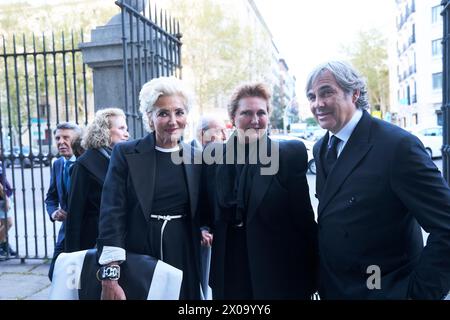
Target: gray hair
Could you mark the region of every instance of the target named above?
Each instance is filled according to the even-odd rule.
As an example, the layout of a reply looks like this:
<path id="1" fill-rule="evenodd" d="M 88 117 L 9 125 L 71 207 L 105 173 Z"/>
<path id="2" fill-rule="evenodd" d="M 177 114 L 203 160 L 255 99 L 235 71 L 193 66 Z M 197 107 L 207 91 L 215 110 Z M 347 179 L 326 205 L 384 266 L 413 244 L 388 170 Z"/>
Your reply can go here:
<path id="1" fill-rule="evenodd" d="M 106 147 L 110 146 L 111 142 L 110 137 L 110 129 L 112 125 L 111 117 L 122 117 L 126 119 L 125 113 L 122 109 L 116 108 L 107 108 L 98 110 L 95 114 L 95 117 L 93 121 L 87 128 L 81 144 L 84 149 L 97 148 Z"/>
<path id="2" fill-rule="evenodd" d="M 210 130 L 210 124 L 215 121 L 216 122 L 220 124 L 222 124 L 223 121 L 220 119 L 211 115 L 203 115 L 200 120 L 197 126 L 196 131 L 196 136 L 199 141 L 200 141 L 204 131 L 207 131 L 209 128 Z M 225 123 L 223 123 L 223 124 L 225 128 Z"/>
<path id="3" fill-rule="evenodd" d="M 81 135 L 82 131 L 80 127 L 76 124 L 72 122 L 61 122 L 60 124 L 59 122 L 53 132 L 53 135 L 55 135 L 57 130 L 74 130 L 77 135 Z"/>
<path id="4" fill-rule="evenodd" d="M 149 124 L 148 118 L 155 109 L 155 104 L 160 96 L 178 96 L 183 99 L 186 112 L 188 113 L 192 105 L 192 94 L 186 89 L 182 80 L 176 78 L 172 76 L 173 77 L 163 77 L 155 78 L 143 85 L 139 95 L 140 105 L 139 109 L 143 116 L 143 122 L 146 130 L 150 132 L 152 131 Z"/>
<path id="5" fill-rule="evenodd" d="M 347 94 L 353 94 L 355 90 L 359 90 L 360 94 L 358 99 L 355 103 L 357 108 L 364 109 L 368 109 L 370 106 L 366 84 L 365 80 L 353 66 L 346 62 L 342 61 L 329 61 L 318 66 L 311 72 L 307 80 L 306 93 L 307 95 L 317 77 L 327 70 L 334 76 L 339 87 Z"/>

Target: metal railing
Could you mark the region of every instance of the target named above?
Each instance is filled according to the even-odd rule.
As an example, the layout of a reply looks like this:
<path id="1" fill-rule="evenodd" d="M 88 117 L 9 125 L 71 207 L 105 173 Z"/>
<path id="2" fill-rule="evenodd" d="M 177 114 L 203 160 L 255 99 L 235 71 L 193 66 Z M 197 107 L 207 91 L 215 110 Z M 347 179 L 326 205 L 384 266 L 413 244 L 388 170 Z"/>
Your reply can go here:
<path id="1" fill-rule="evenodd" d="M 77 44 L 84 42 L 83 33 L 66 35 L 62 33 L 49 36 L 20 36 L 20 42 L 16 36 L 0 39 L 0 159 L 2 168 L 13 188 L 12 208 L 14 226 L 8 233 L 8 241 L 13 248 L 17 249 L 18 255 L 10 258 L 31 259 L 51 258 L 59 225 L 51 222 L 46 212 L 44 201 L 50 182 L 51 163 L 57 156 L 57 151 L 53 143 L 53 131 L 59 122 L 70 121 L 85 126 L 94 115 L 93 81 L 92 70 L 83 63 L 82 54 Z M 143 84 L 153 78 L 172 75 L 181 78 L 181 36 L 179 24 L 165 13 L 149 7 L 141 13 L 135 9 L 138 1 L 144 9 L 146 1 L 142 0 L 115 1 L 121 9 L 122 27 L 124 86 L 124 107 L 130 132 L 135 138 L 145 135 L 138 107 L 138 94 Z"/>
<path id="2" fill-rule="evenodd" d="M 170 17 L 168 17 L 166 12 L 158 11 L 155 6 L 153 10 L 149 4 L 147 11 L 145 7 L 146 0 L 138 0 L 141 4 L 141 8 L 144 8 L 142 14 L 135 9 L 136 5 L 132 6 L 125 1 L 118 1 L 114 2 L 121 8 L 123 50 L 124 68 L 125 99 L 125 113 L 127 116 L 128 124 L 130 131 L 135 138 L 144 136 L 144 129 L 142 125 L 141 116 L 138 111 L 138 96 L 142 85 L 153 78 L 161 76 L 175 76 L 181 78 L 182 74 L 181 57 L 181 36 L 179 23 Z"/>
<path id="3" fill-rule="evenodd" d="M 13 188 L 13 207 L 14 227 L 9 233 L 8 241 L 16 248 L 21 258 L 50 258 L 56 238 L 55 226 L 50 221 L 45 211 L 44 200 L 48 187 L 51 162 L 58 154 L 53 146 L 52 131 L 60 121 L 71 121 L 85 125 L 93 111 L 90 95 L 92 89 L 90 72 L 83 63 L 80 51 L 75 44 L 83 40 L 83 33 L 66 35 L 62 33 L 57 35 L 26 36 L 5 38 L 1 38 L 0 67 L 0 157 L 2 168 Z"/>

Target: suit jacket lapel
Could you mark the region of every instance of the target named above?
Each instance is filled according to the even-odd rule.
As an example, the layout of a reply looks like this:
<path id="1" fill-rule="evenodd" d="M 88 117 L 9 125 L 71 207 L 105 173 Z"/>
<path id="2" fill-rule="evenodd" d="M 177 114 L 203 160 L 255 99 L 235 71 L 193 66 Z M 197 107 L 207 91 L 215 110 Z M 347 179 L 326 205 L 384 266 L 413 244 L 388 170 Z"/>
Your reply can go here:
<path id="1" fill-rule="evenodd" d="M 187 182 L 190 203 L 191 217 L 194 218 L 196 213 L 198 201 L 200 181 L 201 175 L 201 166 L 193 164 L 194 159 L 191 159 L 191 155 L 192 147 L 182 142 L 181 146 L 183 149 L 183 159 L 184 163 L 183 165 Z M 200 151 L 194 149 L 194 154 Z"/>
<path id="2" fill-rule="evenodd" d="M 156 166 L 155 162 L 156 158 L 155 153 L 155 148 L 154 135 L 150 134 L 140 140 L 141 141 L 135 146 L 136 153 L 126 154 L 125 156 L 127 160 L 130 174 L 136 194 L 146 220 L 149 221 L 153 201 L 155 182 L 155 174 Z"/>
<path id="3" fill-rule="evenodd" d="M 249 200 L 247 218 L 247 223 L 251 221 L 264 198 L 265 195 L 273 179 L 274 175 L 261 175 L 261 169 L 264 165 L 258 164 L 255 173 L 253 179 L 251 191 L 251 195 Z M 272 148 L 271 149 L 272 144 L 277 143 L 277 142 L 267 138 L 267 145 L 268 155 L 270 155 Z M 281 152 L 280 148 L 278 148 L 278 152 Z M 280 159 L 282 154 L 279 154 Z"/>
<path id="4" fill-rule="evenodd" d="M 324 154 L 328 141 L 329 137 L 329 133 L 327 131 L 326 135 L 319 140 L 314 147 L 314 157 L 316 165 L 316 197 L 320 197 L 322 193 L 325 181 L 324 176 L 325 178 L 325 173 L 322 160 L 322 155 Z"/>
<path id="5" fill-rule="evenodd" d="M 319 203 L 318 214 L 320 219 L 323 212 L 331 200 L 337 192 L 348 176 L 370 150 L 373 145 L 369 142 L 371 121 L 369 114 L 364 111 L 363 116 L 353 132 L 335 164 L 333 170 L 329 173 L 322 191 Z"/>

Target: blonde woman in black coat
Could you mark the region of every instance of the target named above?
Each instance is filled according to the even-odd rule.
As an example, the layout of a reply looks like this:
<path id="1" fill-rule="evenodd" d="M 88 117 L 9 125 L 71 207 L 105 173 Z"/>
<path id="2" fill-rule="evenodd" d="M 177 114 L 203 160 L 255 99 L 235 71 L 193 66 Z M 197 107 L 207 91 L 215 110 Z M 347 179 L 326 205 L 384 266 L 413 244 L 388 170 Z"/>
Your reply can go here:
<path id="1" fill-rule="evenodd" d="M 126 118 L 124 113 L 121 109 L 115 108 L 107 108 L 96 112 L 94 121 L 87 128 L 86 133 L 82 141 L 82 147 L 87 150 L 77 160 L 71 169 L 70 187 L 68 207 L 68 215 L 66 225 L 65 252 L 71 252 L 94 248 L 98 234 L 98 224 L 102 190 L 109 163 L 112 147 L 119 142 L 127 141 L 129 137 L 127 129 Z"/>

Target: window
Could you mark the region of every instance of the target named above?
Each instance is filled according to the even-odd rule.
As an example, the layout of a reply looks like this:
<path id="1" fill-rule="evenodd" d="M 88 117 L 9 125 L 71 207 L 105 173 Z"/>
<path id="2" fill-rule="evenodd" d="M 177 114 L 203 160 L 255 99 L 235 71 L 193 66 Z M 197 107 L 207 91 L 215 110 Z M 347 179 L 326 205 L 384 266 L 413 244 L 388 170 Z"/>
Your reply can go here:
<path id="1" fill-rule="evenodd" d="M 413 113 L 412 116 L 412 121 L 414 125 L 417 125 L 419 120 L 418 118 L 418 114 L 417 113 Z"/>
<path id="2" fill-rule="evenodd" d="M 427 128 L 420 131 L 420 135 L 421 134 L 425 136 L 442 136 L 443 132 L 442 127 L 429 127 L 431 128 Z"/>
<path id="3" fill-rule="evenodd" d="M 407 85 L 406 90 L 406 94 L 407 104 L 410 105 L 411 105 L 410 89 L 410 87 L 411 86 Z"/>
<path id="4" fill-rule="evenodd" d="M 432 74 L 432 82 L 433 90 L 441 90 L 442 88 L 442 72 L 438 72 L 440 73 L 436 73 Z"/>
<path id="5" fill-rule="evenodd" d="M 442 18 L 440 14 L 441 12 L 441 6 L 440 5 L 432 7 L 432 13 L 431 11 L 432 17 L 432 24 L 434 24 L 442 21 Z"/>
<path id="6" fill-rule="evenodd" d="M 417 103 L 417 93 L 416 82 L 414 79 L 411 86 L 412 86 L 412 91 L 411 102 L 413 103 Z"/>
<path id="7" fill-rule="evenodd" d="M 442 39 L 435 39 L 437 40 L 432 40 L 432 55 L 435 56 L 442 56 Z"/>
<path id="8" fill-rule="evenodd" d="M 440 126 L 444 125 L 443 124 L 443 112 L 440 110 L 436 110 L 437 120 L 437 124 Z"/>

